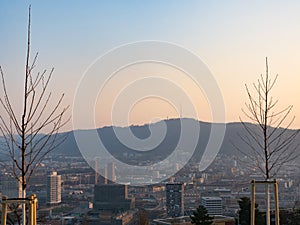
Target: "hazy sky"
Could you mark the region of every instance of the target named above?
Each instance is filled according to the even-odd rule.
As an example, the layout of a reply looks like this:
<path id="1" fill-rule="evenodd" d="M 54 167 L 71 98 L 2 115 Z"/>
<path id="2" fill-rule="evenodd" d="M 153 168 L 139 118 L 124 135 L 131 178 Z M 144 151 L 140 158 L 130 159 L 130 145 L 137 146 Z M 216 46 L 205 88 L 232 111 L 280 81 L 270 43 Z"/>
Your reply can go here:
<path id="1" fill-rule="evenodd" d="M 300 128 L 300 87 L 300 1 L 261 1 L 199 1 L 164 0 L 140 1 L 67 1 L 7 1 L 0 2 L 0 63 L 6 74 L 9 90 L 17 110 L 21 103 L 21 94 L 24 71 L 28 5 L 32 4 L 32 52 L 39 51 L 39 67 L 50 69 L 53 65 L 55 69 L 51 87 L 55 94 L 66 93 L 65 103 L 72 105 L 77 87 L 84 73 L 94 60 L 113 48 L 131 42 L 147 40 L 158 40 L 174 43 L 192 51 L 208 66 L 217 82 L 223 95 L 226 112 L 226 122 L 238 121 L 242 114 L 241 107 L 247 99 L 244 84 L 254 83 L 265 70 L 265 57 L 268 56 L 271 75 L 280 74 L 272 96 L 279 99 L 279 108 L 292 104 L 294 106 L 292 114 L 297 116 L 293 128 Z M 148 97 L 135 103 L 130 110 L 117 106 L 116 121 L 123 123 L 119 118 L 130 118 L 126 123 L 133 124 L 147 123 L 158 118 L 176 117 L 180 114 L 187 116 L 191 115 L 185 109 L 185 102 L 172 103 L 170 99 Z M 106 87 L 107 95 L 122 89 L 122 82 L 135 73 L 143 73 L 146 67 L 149 76 L 163 73 L 180 84 L 180 72 L 173 69 L 146 64 L 143 68 L 133 67 L 120 72 L 121 81 L 113 81 Z M 210 102 L 205 101 L 205 94 L 193 89 L 191 84 L 191 93 L 200 120 L 211 121 Z M 107 125 L 111 123 L 109 111 L 110 98 L 101 99 L 100 93 L 95 106 L 97 126 Z M 138 92 L 138 88 L 146 86 L 146 88 L 159 87 L 167 92 L 171 90 L 176 96 L 176 88 L 154 79 L 149 82 L 133 88 Z M 87 128 L 83 111 L 80 123 L 82 128 Z M 90 90 L 86 90 L 87 98 Z M 198 92 L 199 102 L 196 101 Z"/>

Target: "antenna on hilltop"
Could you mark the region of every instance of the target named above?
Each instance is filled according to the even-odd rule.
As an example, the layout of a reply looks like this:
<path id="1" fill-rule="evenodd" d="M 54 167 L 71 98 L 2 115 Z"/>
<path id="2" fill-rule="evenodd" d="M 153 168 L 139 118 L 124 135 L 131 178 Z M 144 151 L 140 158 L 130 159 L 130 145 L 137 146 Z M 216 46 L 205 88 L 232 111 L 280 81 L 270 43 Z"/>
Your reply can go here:
<path id="1" fill-rule="evenodd" d="M 180 120 L 182 117 L 182 104 L 180 104 Z"/>

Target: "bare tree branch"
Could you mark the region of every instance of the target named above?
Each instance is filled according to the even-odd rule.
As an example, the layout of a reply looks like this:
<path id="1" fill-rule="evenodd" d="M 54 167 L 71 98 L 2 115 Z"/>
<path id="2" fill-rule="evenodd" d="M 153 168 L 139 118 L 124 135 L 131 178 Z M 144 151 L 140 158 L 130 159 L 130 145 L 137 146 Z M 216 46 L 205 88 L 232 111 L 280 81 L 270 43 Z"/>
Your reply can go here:
<path id="1" fill-rule="evenodd" d="M 38 59 L 38 53 L 36 53 L 32 61 L 30 59 L 31 51 L 30 53 L 31 44 L 30 40 L 31 32 L 31 10 L 29 6 L 27 37 L 27 47 L 25 63 L 25 70 L 22 111 L 20 116 L 13 108 L 5 80 L 5 75 L 0 65 L 1 80 L 3 95 L 0 99 L 0 106 L 2 106 L 5 115 L 0 115 L 0 131 L 3 138 L 3 151 L 12 159 L 5 163 L 6 169 L 10 168 L 11 172 L 16 179 L 21 182 L 22 190 L 24 193 L 32 175 L 45 157 L 48 154 L 56 148 L 65 140 L 66 136 L 59 134 L 59 132 L 66 124 L 70 118 L 65 118 L 69 106 L 63 107 L 64 94 L 57 100 L 53 104 L 52 94 L 48 90 L 54 67 L 50 71 L 44 70 L 41 72 L 35 72 Z"/>
<path id="2" fill-rule="evenodd" d="M 300 131 L 300 130 L 291 130 L 290 128 L 296 117 L 293 117 L 287 121 L 292 110 L 293 106 L 288 106 L 280 111 L 276 109 L 278 101 L 273 99 L 271 92 L 278 79 L 278 75 L 277 74 L 273 80 L 269 76 L 268 61 L 266 57 L 266 69 L 265 76 L 261 75 L 256 84 L 253 84 L 254 92 L 251 92 L 247 85 L 245 85 L 246 91 L 248 98 L 248 103 L 245 103 L 245 109 L 242 109 L 243 114 L 254 124 L 254 128 L 252 128 L 240 118 L 242 124 L 246 132 L 246 136 L 238 135 L 238 136 L 244 145 L 243 147 L 234 145 L 234 147 L 248 157 L 254 167 L 259 169 L 267 180 L 275 176 L 283 165 L 293 160 L 300 155 L 299 148 L 299 143 L 295 143 L 296 138 Z M 246 147 L 249 150 L 240 150 Z M 282 128 L 283 124 L 287 122 L 284 128 Z M 260 167 L 264 164 L 264 168 Z"/>

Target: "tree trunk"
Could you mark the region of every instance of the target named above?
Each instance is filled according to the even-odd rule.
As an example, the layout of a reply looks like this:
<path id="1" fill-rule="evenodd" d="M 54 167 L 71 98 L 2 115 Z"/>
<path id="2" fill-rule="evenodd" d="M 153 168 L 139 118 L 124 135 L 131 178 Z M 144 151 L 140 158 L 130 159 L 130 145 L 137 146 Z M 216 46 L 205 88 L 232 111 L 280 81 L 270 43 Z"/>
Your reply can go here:
<path id="1" fill-rule="evenodd" d="M 22 225 L 26 225 L 26 205 L 24 202 L 22 205 Z M 26 197 L 26 189 L 23 189 L 22 187 L 22 198 L 25 199 Z"/>
<path id="2" fill-rule="evenodd" d="M 269 183 L 266 183 L 266 225 L 270 225 L 270 190 Z M 270 179 L 266 180 L 269 181 L 269 180 Z"/>

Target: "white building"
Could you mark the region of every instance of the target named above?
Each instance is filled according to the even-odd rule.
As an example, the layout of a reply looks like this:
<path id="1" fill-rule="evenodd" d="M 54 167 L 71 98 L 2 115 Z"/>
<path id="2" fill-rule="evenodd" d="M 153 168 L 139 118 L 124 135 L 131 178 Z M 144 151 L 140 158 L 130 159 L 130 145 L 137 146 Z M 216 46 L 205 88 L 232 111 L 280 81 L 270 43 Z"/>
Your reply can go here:
<path id="1" fill-rule="evenodd" d="M 47 178 L 47 204 L 51 205 L 55 205 L 61 203 L 61 175 L 57 175 L 57 172 L 52 172 L 52 174 L 48 175 Z"/>
<path id="2" fill-rule="evenodd" d="M 222 215 L 222 199 L 219 197 L 201 197 L 201 200 L 200 204 L 206 208 L 208 212 L 209 215 Z"/>

